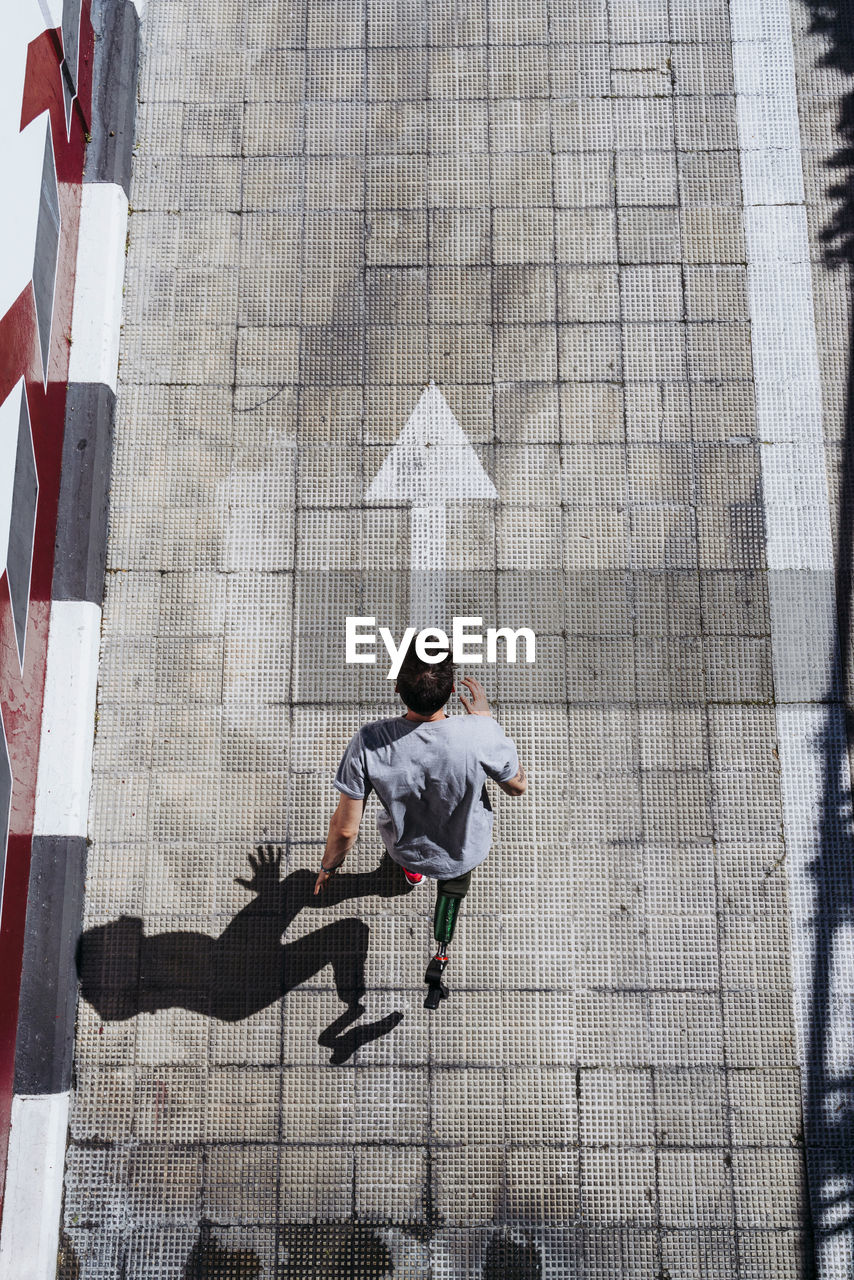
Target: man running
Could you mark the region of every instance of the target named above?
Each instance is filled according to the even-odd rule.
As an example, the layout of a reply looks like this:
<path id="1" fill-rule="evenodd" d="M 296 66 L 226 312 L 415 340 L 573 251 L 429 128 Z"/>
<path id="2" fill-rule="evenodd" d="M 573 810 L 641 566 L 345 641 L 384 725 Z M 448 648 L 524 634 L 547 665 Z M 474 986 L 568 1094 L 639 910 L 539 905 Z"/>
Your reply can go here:
<path id="1" fill-rule="evenodd" d="M 438 663 L 423 663 L 411 649 L 402 665 L 394 688 L 408 708 L 403 716 L 367 723 L 352 736 L 333 781 L 341 796 L 330 823 L 326 846 L 314 890 L 318 894 L 343 862 L 357 838 L 367 797 L 375 789 L 382 806 L 377 826 L 390 855 L 412 886 L 421 883 L 425 876 L 439 880 L 434 915 L 434 935 L 438 948 L 427 969 L 428 1007 L 434 1007 L 447 992 L 441 982 L 462 899 L 468 892 L 472 870 L 488 857 L 494 816 L 485 784 L 489 776 L 510 796 L 522 796 L 528 783 L 513 742 L 492 717 L 483 686 L 474 678 L 463 679 L 471 698 L 459 694 L 467 715 L 447 717 L 444 708 L 455 688 L 453 664 L 449 655 Z"/>

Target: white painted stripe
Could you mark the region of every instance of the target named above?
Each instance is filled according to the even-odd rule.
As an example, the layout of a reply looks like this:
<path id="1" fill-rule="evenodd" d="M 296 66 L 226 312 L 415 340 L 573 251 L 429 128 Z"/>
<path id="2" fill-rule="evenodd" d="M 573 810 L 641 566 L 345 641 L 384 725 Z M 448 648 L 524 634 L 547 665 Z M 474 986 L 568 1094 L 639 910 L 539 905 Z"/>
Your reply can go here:
<path id="1" fill-rule="evenodd" d="M 447 525 L 445 505 L 430 507 L 412 507 L 410 514 L 410 590 L 409 623 L 419 631 L 425 628 L 447 628 L 446 607 L 446 587 Z"/>
<path id="2" fill-rule="evenodd" d="M 87 831 L 100 635 L 101 610 L 97 605 L 84 601 L 53 601 L 51 606 L 46 679 L 34 821 L 34 835 L 86 836 Z"/>
<path id="3" fill-rule="evenodd" d="M 806 213 L 803 206 L 765 207 L 756 203 L 766 193 L 752 189 L 749 176 L 743 173 L 748 271 L 754 370 L 758 385 L 764 389 L 779 388 L 782 394 L 757 396 L 757 427 L 760 440 L 769 570 L 809 569 L 832 571 L 833 558 L 822 423 L 821 388 L 814 314 Z"/>
<path id="4" fill-rule="evenodd" d="M 63 1182 L 63 1171 L 69 1115 L 69 1093 L 13 1097 L 0 1248 L 0 1280 L 55 1280 Z"/>
<path id="5" fill-rule="evenodd" d="M 128 200 L 121 186 L 111 183 L 83 183 L 72 327 L 72 342 L 69 367 L 69 382 L 102 383 L 116 390 L 128 215 Z"/>
<path id="6" fill-rule="evenodd" d="M 822 509 L 827 516 L 828 498 L 823 454 L 818 460 L 815 455 L 821 446 L 807 440 L 794 443 L 761 443 L 760 450 L 766 518 L 766 555 L 769 570 L 773 573 L 796 569 L 822 572 L 830 576 L 832 569 L 832 548 L 829 520 L 820 520 Z M 769 510 L 775 514 L 769 519 Z"/>
<path id="7" fill-rule="evenodd" d="M 805 1104 L 811 1097 L 819 1058 L 829 1045 L 837 1051 L 832 1067 L 850 1079 L 854 1063 L 848 1023 L 848 1001 L 828 1002 L 829 1020 L 824 1046 L 810 1045 L 815 951 L 826 943 L 817 911 L 816 875 L 829 848 L 844 837 L 827 826 L 840 821 L 838 812 L 824 813 L 827 763 L 839 761 L 842 794 L 850 792 L 850 775 L 841 707 L 821 701 L 834 695 L 835 597 L 832 535 L 823 432 L 821 390 L 799 130 L 789 0 L 729 0 L 748 265 L 748 283 L 767 545 L 778 744 L 791 925 L 793 1001 Z M 828 1188 L 821 1153 L 811 1148 L 808 1159 L 819 1280 L 851 1280 L 853 1256 L 851 1228 L 840 1230 L 826 1209 Z M 849 933 L 835 937 L 832 965 L 850 974 L 854 943 Z M 820 1142 L 822 1135 L 810 1129 L 807 1142 Z"/>

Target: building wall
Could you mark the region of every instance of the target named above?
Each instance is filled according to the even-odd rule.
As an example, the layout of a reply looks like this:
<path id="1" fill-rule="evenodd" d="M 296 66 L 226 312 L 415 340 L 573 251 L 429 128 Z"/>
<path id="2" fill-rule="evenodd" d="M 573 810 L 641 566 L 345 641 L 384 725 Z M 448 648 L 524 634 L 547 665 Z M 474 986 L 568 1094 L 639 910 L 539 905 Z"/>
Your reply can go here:
<path id="1" fill-rule="evenodd" d="M 85 146 L 89 127 L 93 41 L 89 0 L 18 0 L 5 10 L 0 55 L 0 149 L 6 169 L 0 220 L 0 716 L 0 971 L 5 976 L 0 988 L 0 1192 L 3 1186 L 14 1078 L 16 1029 L 29 878 L 70 350 L 72 309 Z"/>

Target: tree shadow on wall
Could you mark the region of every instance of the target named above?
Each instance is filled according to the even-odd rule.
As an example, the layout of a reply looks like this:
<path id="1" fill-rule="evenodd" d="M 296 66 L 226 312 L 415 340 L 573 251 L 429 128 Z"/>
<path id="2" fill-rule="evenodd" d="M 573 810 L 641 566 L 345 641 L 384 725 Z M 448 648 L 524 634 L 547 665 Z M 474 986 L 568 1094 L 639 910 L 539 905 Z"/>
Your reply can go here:
<path id="1" fill-rule="evenodd" d="M 182 1280 L 245 1280 L 262 1280 L 262 1266 L 257 1254 L 250 1250 L 232 1250 L 221 1246 L 212 1232 L 209 1222 L 201 1222 L 199 1230 L 199 1236 L 185 1264 Z"/>
<path id="2" fill-rule="evenodd" d="M 56 1280 L 81 1280 L 81 1272 L 80 1263 L 72 1243 L 65 1231 L 61 1229 L 57 1259 L 57 1265 Z"/>
<path id="3" fill-rule="evenodd" d="M 848 332 L 848 375 L 840 465 L 839 513 L 835 563 L 837 642 L 821 743 L 823 786 L 820 845 L 809 866 L 811 948 L 803 1090 L 806 1155 L 813 1249 L 804 1259 L 803 1276 L 841 1274 L 838 1259 L 854 1250 L 854 1078 L 852 1074 L 850 997 L 839 991 L 839 972 L 846 967 L 854 918 L 854 841 L 852 837 L 850 748 L 854 740 L 851 688 L 852 658 L 852 597 L 854 485 L 854 333 Z M 824 43 L 816 64 L 837 71 L 848 80 L 839 102 L 836 151 L 827 163 L 832 175 L 824 194 L 835 208 L 820 232 L 826 268 L 843 270 L 850 293 L 854 264 L 854 0 L 801 0 L 811 19 L 810 32 Z"/>
<path id="4" fill-rule="evenodd" d="M 198 932 L 181 931 L 145 936 L 141 918 L 126 916 L 84 932 L 77 949 L 82 994 L 104 1021 L 118 1021 L 176 1006 L 227 1022 L 237 1022 L 263 1009 L 331 965 L 338 996 L 346 1007 L 343 1013 L 318 1035 L 318 1043 L 331 1050 L 330 1062 L 337 1066 L 348 1060 L 359 1047 L 389 1033 L 403 1018 L 398 1010 L 375 1022 L 352 1026 L 364 1011 L 365 971 L 370 931 L 364 922 L 354 917 L 336 920 L 293 942 L 282 943 L 282 936 L 303 909 L 318 910 L 348 900 L 371 896 L 390 898 L 411 891 L 400 870 L 386 853 L 377 869 L 370 873 L 338 874 L 328 882 L 322 894 L 314 896 L 315 874 L 307 869 L 295 871 L 280 880 L 281 850 L 263 845 L 250 858 L 252 877 L 236 881 L 256 894 L 216 939 Z"/>
<path id="5" fill-rule="evenodd" d="M 482 1274 L 482 1280 L 541 1280 L 543 1273 L 541 1252 L 533 1239 L 518 1240 L 506 1232 L 497 1232 L 490 1239 L 487 1247 Z"/>
<path id="6" fill-rule="evenodd" d="M 360 1223 L 329 1223 L 325 1224 L 297 1224 L 280 1227 L 278 1235 L 280 1262 L 275 1266 L 274 1280 L 381 1280 L 394 1274 L 390 1250 L 374 1229 Z M 251 1250 L 232 1250 L 219 1243 L 208 1222 L 201 1222 L 197 1240 L 185 1264 L 181 1280 L 261 1280 L 263 1269 L 258 1254 Z"/>
<path id="7" fill-rule="evenodd" d="M 314 1224 L 296 1224 L 280 1227 L 279 1232 L 280 1248 L 284 1259 L 276 1270 L 276 1280 L 309 1280 L 326 1276 L 331 1280 L 382 1280 L 393 1275 L 394 1269 L 389 1248 L 378 1233 L 368 1225 L 354 1222 Z"/>
<path id="8" fill-rule="evenodd" d="M 278 1240 L 282 1259 L 275 1268 L 275 1280 L 385 1280 L 395 1274 L 390 1249 L 376 1229 L 356 1222 L 287 1225 L 279 1228 Z M 197 1240 L 185 1266 L 181 1280 L 261 1280 L 262 1266 L 257 1254 L 250 1250 L 234 1251 L 221 1245 L 212 1232 L 211 1223 L 201 1222 Z M 541 1252 L 533 1240 L 518 1240 L 505 1231 L 496 1231 L 488 1241 L 481 1274 L 483 1280 L 541 1280 L 543 1272 Z"/>

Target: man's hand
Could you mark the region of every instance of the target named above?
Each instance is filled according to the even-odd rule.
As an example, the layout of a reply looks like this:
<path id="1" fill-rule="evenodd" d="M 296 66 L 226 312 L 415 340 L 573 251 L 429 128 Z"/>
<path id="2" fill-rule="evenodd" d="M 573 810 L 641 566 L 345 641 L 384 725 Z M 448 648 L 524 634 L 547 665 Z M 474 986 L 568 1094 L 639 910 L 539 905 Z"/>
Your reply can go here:
<path id="1" fill-rule="evenodd" d="M 474 677 L 466 677 L 461 681 L 468 689 L 472 696 L 470 702 L 460 691 L 460 699 L 467 713 L 472 715 L 491 716 L 491 713 L 486 695 L 482 685 Z"/>
<path id="2" fill-rule="evenodd" d="M 338 806 L 332 816 L 320 870 L 317 877 L 314 890 L 315 895 L 321 892 L 332 875 L 343 862 L 357 838 L 365 805 L 365 799 L 356 799 L 342 794 L 339 798 Z"/>
<path id="3" fill-rule="evenodd" d="M 315 896 L 323 890 L 326 884 L 335 873 L 336 869 L 332 871 L 326 871 L 322 866 L 317 877 L 313 893 Z"/>
<path id="4" fill-rule="evenodd" d="M 260 894 L 277 888 L 280 882 L 280 870 L 282 854 L 280 849 L 273 845 L 260 845 L 255 854 L 249 853 L 249 861 L 253 874 L 251 880 L 240 877 L 235 877 L 235 882 L 247 889 Z"/>

